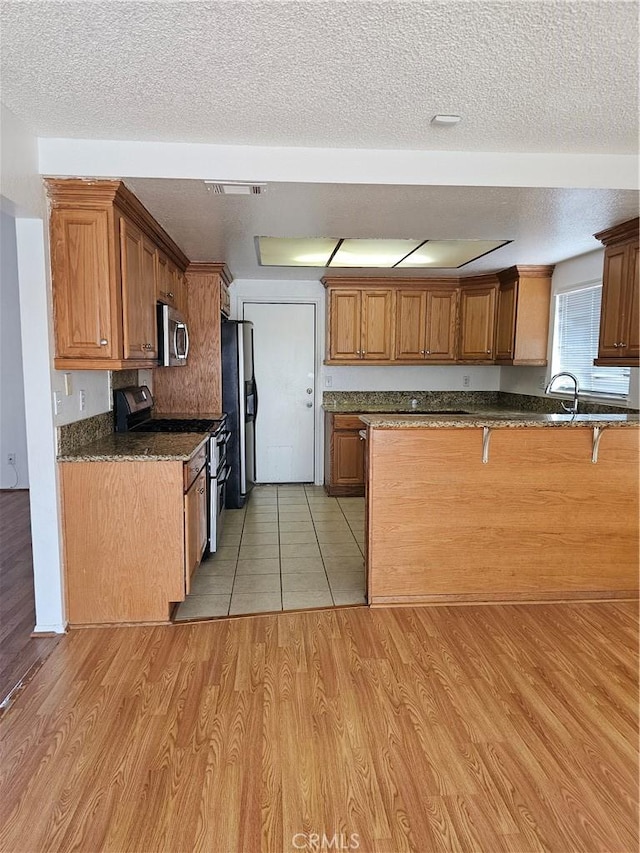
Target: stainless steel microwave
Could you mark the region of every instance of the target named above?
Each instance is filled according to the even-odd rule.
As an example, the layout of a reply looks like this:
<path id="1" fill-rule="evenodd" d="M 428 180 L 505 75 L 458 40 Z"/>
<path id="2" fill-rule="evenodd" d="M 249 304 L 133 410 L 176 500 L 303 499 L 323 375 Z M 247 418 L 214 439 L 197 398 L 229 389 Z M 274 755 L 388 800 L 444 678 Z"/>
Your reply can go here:
<path id="1" fill-rule="evenodd" d="M 161 303 L 157 303 L 158 341 L 158 361 L 161 366 L 182 366 L 186 364 L 189 350 L 189 338 L 186 320 L 180 312 L 168 305 Z"/>

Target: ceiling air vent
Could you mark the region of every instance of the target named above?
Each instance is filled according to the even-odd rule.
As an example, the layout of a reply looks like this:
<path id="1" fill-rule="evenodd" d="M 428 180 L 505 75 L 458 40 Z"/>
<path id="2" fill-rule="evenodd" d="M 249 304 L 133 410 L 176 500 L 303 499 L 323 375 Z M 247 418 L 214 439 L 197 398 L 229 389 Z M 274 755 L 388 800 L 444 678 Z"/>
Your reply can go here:
<path id="1" fill-rule="evenodd" d="M 214 194 L 235 195 L 258 195 L 266 192 L 266 183 L 240 182 L 229 181 L 225 182 L 217 181 L 205 181 L 208 190 Z"/>

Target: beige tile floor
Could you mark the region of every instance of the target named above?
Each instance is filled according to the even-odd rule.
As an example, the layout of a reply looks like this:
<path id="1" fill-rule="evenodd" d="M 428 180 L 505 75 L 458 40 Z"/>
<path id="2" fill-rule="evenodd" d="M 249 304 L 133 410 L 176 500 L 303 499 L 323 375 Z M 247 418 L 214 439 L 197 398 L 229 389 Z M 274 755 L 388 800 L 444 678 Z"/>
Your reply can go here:
<path id="1" fill-rule="evenodd" d="M 192 580 L 191 593 L 176 610 L 174 621 L 276 611 L 365 603 L 364 546 L 364 498 L 329 498 L 321 486 L 288 484 L 255 486 L 244 509 L 226 511 L 222 541 L 217 552 L 203 561 Z"/>

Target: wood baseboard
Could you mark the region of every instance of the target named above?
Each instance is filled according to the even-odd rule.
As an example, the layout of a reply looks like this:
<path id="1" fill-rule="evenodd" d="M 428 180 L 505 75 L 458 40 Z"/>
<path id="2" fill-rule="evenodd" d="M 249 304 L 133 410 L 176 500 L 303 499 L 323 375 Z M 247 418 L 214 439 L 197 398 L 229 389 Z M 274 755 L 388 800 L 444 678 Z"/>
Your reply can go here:
<path id="1" fill-rule="evenodd" d="M 529 593 L 495 594 L 489 597 L 485 594 L 378 596 L 370 597 L 370 607 L 376 607 L 430 605 L 441 605 L 445 606 L 458 605 L 473 605 L 567 603 L 583 601 L 600 602 L 626 600 L 637 601 L 639 597 L 638 590 L 595 590 L 591 591 L 556 591 Z"/>

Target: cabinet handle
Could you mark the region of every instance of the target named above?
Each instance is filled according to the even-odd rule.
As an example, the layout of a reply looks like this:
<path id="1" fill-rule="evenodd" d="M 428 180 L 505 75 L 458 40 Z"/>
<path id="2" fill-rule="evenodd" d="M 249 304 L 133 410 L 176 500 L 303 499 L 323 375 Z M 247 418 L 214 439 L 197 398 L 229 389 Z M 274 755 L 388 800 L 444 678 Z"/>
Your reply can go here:
<path id="1" fill-rule="evenodd" d="M 366 355 L 366 351 L 362 351 L 361 355 L 364 356 Z"/>
<path id="2" fill-rule="evenodd" d="M 427 350 L 425 354 L 431 354 L 431 351 L 429 350 Z"/>
<path id="3" fill-rule="evenodd" d="M 108 345 L 108 340 L 103 338 L 101 338 L 99 344 L 100 342 L 100 346 L 104 346 Z"/>
<path id="4" fill-rule="evenodd" d="M 622 342 L 619 345 L 620 348 L 626 348 L 626 343 Z"/>
<path id="5" fill-rule="evenodd" d="M 362 355 L 362 354 L 360 350 L 357 350 L 356 353 L 359 357 Z"/>
<path id="6" fill-rule="evenodd" d="M 142 349 L 148 350 L 152 350 L 153 349 L 153 345 L 151 343 L 147 343 L 142 345 Z"/>
<path id="7" fill-rule="evenodd" d="M 614 348 L 618 348 L 619 346 L 619 344 L 618 343 L 614 343 L 613 346 Z"/>
<path id="8" fill-rule="evenodd" d="M 486 352 L 487 354 L 491 354 L 491 350 L 487 349 Z"/>
<path id="9" fill-rule="evenodd" d="M 198 488 L 198 493 L 201 494 L 205 493 L 204 492 L 204 487 L 203 487 L 199 489 Z"/>
<path id="10" fill-rule="evenodd" d="M 174 299 L 174 293 L 170 291 L 166 294 L 168 298 Z"/>

